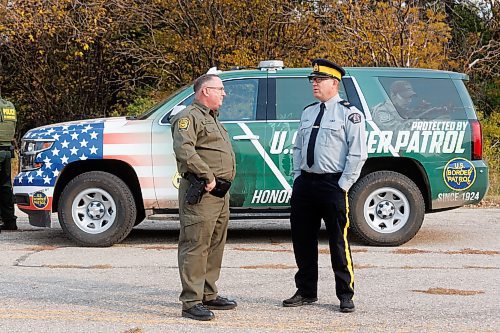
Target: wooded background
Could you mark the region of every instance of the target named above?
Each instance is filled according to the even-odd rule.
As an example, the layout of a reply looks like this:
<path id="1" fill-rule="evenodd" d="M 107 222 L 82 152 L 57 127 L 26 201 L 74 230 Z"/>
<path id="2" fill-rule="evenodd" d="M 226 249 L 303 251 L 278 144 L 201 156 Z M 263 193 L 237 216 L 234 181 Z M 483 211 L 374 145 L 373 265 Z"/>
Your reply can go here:
<path id="1" fill-rule="evenodd" d="M 13 102 L 19 113 L 18 139 L 30 128 L 55 122 L 96 117 L 139 114 L 177 88 L 188 83 L 212 66 L 224 69 L 256 66 L 261 59 L 281 59 L 287 67 L 310 66 L 310 59 L 318 57 L 328 58 L 344 66 L 375 66 L 416 67 L 456 71 L 468 74 L 471 81 L 467 84 L 482 121 L 486 157 L 492 170 L 490 194 L 500 194 L 500 136 L 499 83 L 500 43 L 498 24 L 499 2 L 494 0 L 386 1 L 213 0 L 0 0 L 0 92 L 2 97 Z"/>

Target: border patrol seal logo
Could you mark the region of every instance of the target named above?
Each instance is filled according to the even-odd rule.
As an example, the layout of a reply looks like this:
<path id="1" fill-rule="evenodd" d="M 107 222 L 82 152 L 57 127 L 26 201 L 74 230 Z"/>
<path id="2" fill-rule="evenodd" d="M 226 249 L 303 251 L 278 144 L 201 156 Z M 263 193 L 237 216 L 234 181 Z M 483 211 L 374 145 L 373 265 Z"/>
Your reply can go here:
<path id="1" fill-rule="evenodd" d="M 178 126 L 179 130 L 187 130 L 189 127 L 190 122 L 189 118 L 180 118 L 178 122 Z"/>
<path id="2" fill-rule="evenodd" d="M 172 178 L 172 183 L 175 188 L 179 189 L 180 183 L 180 179 L 182 178 L 178 171 L 176 171 L 176 172 Z"/>
<path id="3" fill-rule="evenodd" d="M 37 208 L 40 209 L 47 207 L 49 201 L 47 196 L 45 193 L 41 192 L 35 192 L 32 196 L 33 205 Z"/>
<path id="4" fill-rule="evenodd" d="M 468 160 L 464 158 L 454 158 L 448 162 L 444 168 L 443 173 L 443 177 L 444 181 L 449 188 L 456 191 L 462 191 L 467 189 L 472 186 L 475 180 L 476 176 L 476 171 L 474 165 Z"/>

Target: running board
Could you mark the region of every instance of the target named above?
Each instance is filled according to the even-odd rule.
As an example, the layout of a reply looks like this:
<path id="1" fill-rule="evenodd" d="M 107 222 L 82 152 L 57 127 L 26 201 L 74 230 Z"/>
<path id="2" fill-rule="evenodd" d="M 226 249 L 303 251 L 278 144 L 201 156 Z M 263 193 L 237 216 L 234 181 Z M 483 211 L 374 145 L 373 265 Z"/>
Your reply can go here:
<path id="1" fill-rule="evenodd" d="M 290 209 L 288 208 L 271 209 L 253 208 L 248 208 L 244 209 L 238 208 L 230 209 L 230 220 L 258 219 L 288 219 L 290 215 Z M 148 216 L 147 219 L 152 220 L 178 220 L 178 209 L 154 209 L 153 214 Z"/>

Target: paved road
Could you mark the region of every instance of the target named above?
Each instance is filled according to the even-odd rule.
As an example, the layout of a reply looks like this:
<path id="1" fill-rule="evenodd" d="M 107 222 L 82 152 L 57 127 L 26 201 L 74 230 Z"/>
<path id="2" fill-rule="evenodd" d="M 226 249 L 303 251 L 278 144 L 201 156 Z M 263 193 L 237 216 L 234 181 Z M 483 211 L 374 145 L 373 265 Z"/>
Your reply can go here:
<path id="1" fill-rule="evenodd" d="M 325 233 L 321 234 L 319 303 L 299 308 L 281 308 L 281 301 L 294 293 L 293 277 L 295 268 L 287 221 L 232 222 L 219 286 L 222 295 L 237 299 L 240 307 L 232 311 L 218 311 L 213 322 L 198 322 L 181 318 L 178 297 L 180 287 L 176 256 L 177 222 L 148 221 L 139 227 L 121 244 L 103 249 L 75 247 L 59 228 L 47 230 L 30 227 L 23 217 L 20 222 L 21 231 L 0 233 L 0 332 L 207 332 L 499 332 L 500 297 L 499 293 L 500 209 L 463 209 L 427 215 L 421 231 L 412 241 L 398 248 L 369 247 L 353 242 L 352 247 L 356 281 L 356 313 L 340 314 L 335 296 Z"/>

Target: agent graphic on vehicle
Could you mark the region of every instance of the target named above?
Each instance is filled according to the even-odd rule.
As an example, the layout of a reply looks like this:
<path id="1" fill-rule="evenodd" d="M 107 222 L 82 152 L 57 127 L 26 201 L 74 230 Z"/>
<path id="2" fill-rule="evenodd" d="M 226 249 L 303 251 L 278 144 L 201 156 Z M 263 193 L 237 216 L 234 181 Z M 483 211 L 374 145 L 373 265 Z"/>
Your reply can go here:
<path id="1" fill-rule="evenodd" d="M 412 100 L 416 94 L 412 86 L 408 81 L 402 80 L 395 80 L 390 87 L 390 99 L 374 107 L 372 115 L 374 120 L 381 129 L 387 129 L 392 130 L 399 127 L 404 123 L 404 118 L 409 118 L 410 106 Z"/>

